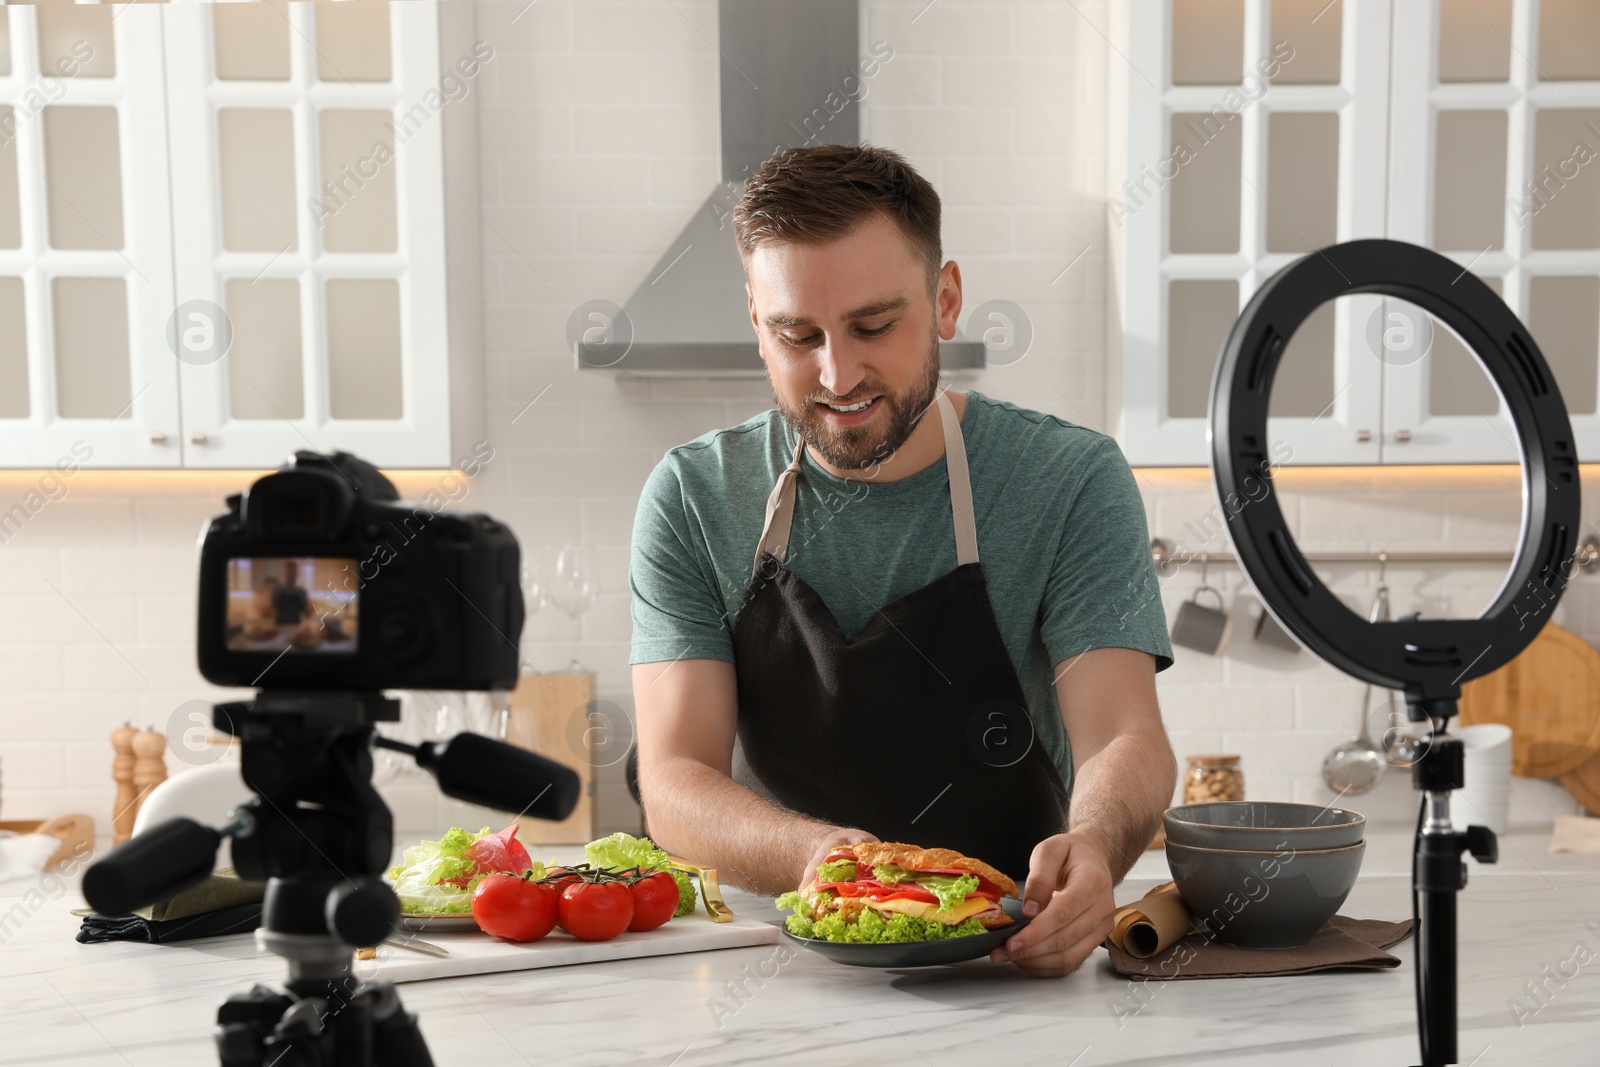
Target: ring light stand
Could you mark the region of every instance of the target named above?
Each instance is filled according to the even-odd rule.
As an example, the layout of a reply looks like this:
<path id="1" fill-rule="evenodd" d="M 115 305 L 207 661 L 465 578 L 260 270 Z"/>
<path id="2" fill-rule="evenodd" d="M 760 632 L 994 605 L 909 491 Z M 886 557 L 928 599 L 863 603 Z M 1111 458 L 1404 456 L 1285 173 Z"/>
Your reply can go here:
<path id="1" fill-rule="evenodd" d="M 1486 674 L 1513 659 L 1548 622 L 1573 567 L 1581 509 L 1578 461 L 1566 410 L 1551 371 L 1525 327 L 1489 287 L 1445 256 L 1413 245 L 1387 240 L 1359 240 L 1329 247 L 1301 258 L 1269 279 L 1250 300 L 1224 344 L 1213 382 L 1208 426 L 1212 469 L 1227 528 L 1242 569 L 1272 616 L 1305 647 L 1348 675 L 1374 685 L 1403 690 L 1410 721 L 1430 724 L 1412 768 L 1414 786 L 1423 796 L 1413 857 L 1413 902 L 1417 938 L 1416 995 L 1423 1065 L 1456 1063 L 1456 893 L 1466 884 L 1465 850 L 1483 863 L 1495 862 L 1498 844 L 1490 827 L 1452 828 L 1450 794 L 1463 786 L 1463 747 L 1447 733 L 1464 681 Z M 1513 420 L 1522 466 L 1521 526 L 1514 561 L 1494 604 L 1477 619 L 1421 619 L 1369 622 L 1349 609 L 1326 587 L 1298 550 L 1273 490 L 1267 412 L 1274 375 L 1291 335 L 1318 306 L 1339 296 L 1373 294 L 1407 299 L 1455 331 L 1488 372 Z"/>

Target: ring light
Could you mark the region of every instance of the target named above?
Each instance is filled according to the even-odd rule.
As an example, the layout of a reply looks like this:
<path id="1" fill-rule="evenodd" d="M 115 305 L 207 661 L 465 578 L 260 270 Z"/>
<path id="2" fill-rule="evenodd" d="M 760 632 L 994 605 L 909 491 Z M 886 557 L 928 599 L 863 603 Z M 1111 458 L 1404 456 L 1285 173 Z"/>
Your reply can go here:
<path id="1" fill-rule="evenodd" d="M 1418 1029 L 1424 1065 L 1456 1063 L 1456 893 L 1467 883 L 1462 851 L 1493 863 L 1498 851 L 1492 829 L 1476 825 L 1457 832 L 1450 819 L 1450 793 L 1463 785 L 1463 746 L 1447 732 L 1464 681 L 1486 674 L 1520 654 L 1549 620 L 1574 565 L 1581 511 L 1579 468 L 1570 422 L 1553 375 L 1531 336 L 1503 301 L 1482 281 L 1439 253 L 1391 240 L 1359 240 L 1307 254 L 1272 277 L 1254 294 L 1224 343 L 1213 381 L 1208 428 L 1214 481 L 1236 557 L 1266 609 L 1305 647 L 1345 673 L 1372 684 L 1404 691 L 1410 720 L 1429 723 L 1431 733 L 1412 766 L 1414 788 L 1422 793 L 1412 871 Z M 1273 490 L 1267 414 L 1272 384 L 1288 341 L 1312 312 L 1330 300 L 1353 294 L 1392 296 L 1414 303 L 1454 330 L 1486 369 L 1512 418 L 1522 465 L 1522 516 L 1515 559 L 1494 603 L 1478 619 L 1408 619 L 1369 623 L 1335 597 L 1299 552 Z"/>
<path id="2" fill-rule="evenodd" d="M 1487 285 L 1444 256 L 1416 246 L 1388 240 L 1363 240 L 1337 245 L 1303 257 L 1271 278 L 1252 298 L 1227 338 L 1213 382 L 1209 433 L 1215 482 L 1241 566 L 1273 615 L 1316 654 L 1345 673 L 1372 684 L 1406 691 L 1408 705 L 1431 709 L 1460 695 L 1459 682 L 1486 674 L 1510 661 L 1536 636 L 1562 592 L 1576 551 L 1581 507 L 1578 466 L 1569 419 L 1552 374 L 1532 338 L 1515 315 Z M 1267 410 L 1273 379 L 1291 335 L 1318 306 L 1337 297 L 1363 293 L 1399 297 L 1416 304 L 1453 329 L 1477 356 L 1496 385 L 1514 423 L 1523 469 L 1523 511 L 1516 558 L 1494 603 L 1476 620 L 1421 619 L 1371 623 L 1351 610 L 1329 590 L 1299 552 L 1271 487 Z"/>

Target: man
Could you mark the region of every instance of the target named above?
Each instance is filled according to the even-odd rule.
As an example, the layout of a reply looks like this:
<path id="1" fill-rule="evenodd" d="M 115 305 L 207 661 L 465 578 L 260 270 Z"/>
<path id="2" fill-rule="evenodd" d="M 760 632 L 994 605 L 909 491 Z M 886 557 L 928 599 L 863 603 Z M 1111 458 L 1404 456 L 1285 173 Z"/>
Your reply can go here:
<path id="1" fill-rule="evenodd" d="M 635 521 L 631 565 L 638 788 L 650 835 L 666 849 L 715 865 L 742 887 L 775 894 L 806 882 L 833 844 L 871 838 L 958 849 L 1026 880 L 1024 911 L 1035 919 L 990 958 L 1050 977 L 1072 972 L 1111 930 L 1114 886 L 1149 843 L 1177 775 L 1157 704 L 1153 676 L 1172 662 L 1141 501 L 1125 459 L 1111 438 L 1053 417 L 938 384 L 938 340 L 955 336 L 962 298 L 958 265 L 941 262 L 938 194 L 896 153 L 869 146 L 819 146 L 775 154 L 749 181 L 732 218 L 747 276 L 748 305 L 777 409 L 671 450 L 646 482 Z"/>

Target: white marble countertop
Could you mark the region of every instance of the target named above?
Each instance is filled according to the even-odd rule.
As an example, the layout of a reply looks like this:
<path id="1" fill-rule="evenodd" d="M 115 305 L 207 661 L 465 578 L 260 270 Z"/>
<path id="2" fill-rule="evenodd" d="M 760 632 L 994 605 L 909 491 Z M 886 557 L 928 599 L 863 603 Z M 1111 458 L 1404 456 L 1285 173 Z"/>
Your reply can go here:
<path id="1" fill-rule="evenodd" d="M 1413 941 L 1396 947 L 1404 965 L 1390 972 L 1342 973 L 1268 979 L 1134 983 L 1117 976 L 1100 950 L 1076 974 L 1060 980 L 1031 978 L 1011 966 L 978 961 L 953 967 L 879 971 L 842 967 L 786 944 L 405 984 L 399 989 L 440 1064 L 518 1063 L 699 1065 L 748 1063 L 907 1064 L 1042 1063 L 1069 1065 L 1223 1062 L 1277 1064 L 1413 1063 L 1417 1059 L 1412 989 Z M 277 985 L 284 973 L 281 959 L 256 956 L 251 938 L 210 939 L 177 945 L 77 944 L 69 909 L 82 906 L 74 886 L 11 882 L 0 888 L 0 1064 L 215 1064 L 210 1032 L 219 999 L 259 981 Z M 1600 856 L 1550 855 L 1547 834 L 1516 834 L 1502 845 L 1503 866 L 1477 867 L 1461 899 L 1460 1061 L 1486 1067 L 1498 1064 L 1594 1064 L 1600 1047 Z M 1374 829 L 1364 871 L 1342 912 L 1351 916 L 1397 919 L 1409 916 L 1406 834 Z M 1119 902 L 1137 897 L 1166 871 L 1159 852 L 1148 854 L 1117 892 Z M 729 903 L 742 914 L 762 915 L 771 901 L 730 890 Z M 1541 982 L 1548 992 L 1533 1000 L 1525 983 Z M 1520 1024 L 1510 1005 L 1526 1005 Z"/>

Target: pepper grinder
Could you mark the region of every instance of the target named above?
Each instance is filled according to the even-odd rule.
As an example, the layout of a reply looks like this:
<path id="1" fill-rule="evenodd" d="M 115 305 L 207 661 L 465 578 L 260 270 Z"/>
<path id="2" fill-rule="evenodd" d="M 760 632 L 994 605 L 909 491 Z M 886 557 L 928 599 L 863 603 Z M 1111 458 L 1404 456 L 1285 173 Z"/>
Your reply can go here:
<path id="1" fill-rule="evenodd" d="M 111 731 L 110 740 L 116 754 L 112 766 L 112 776 L 116 784 L 116 796 L 112 814 L 113 844 L 120 844 L 130 836 L 136 814 L 135 803 L 137 792 L 134 782 L 134 768 L 136 760 L 132 742 L 139 732 L 128 723 Z"/>
<path id="2" fill-rule="evenodd" d="M 166 779 L 167 773 L 164 757 L 167 741 L 166 736 L 148 725 L 145 730 L 132 737 L 132 749 L 135 756 L 132 772 L 132 783 L 136 793 L 132 803 L 134 819 L 152 789 Z"/>

